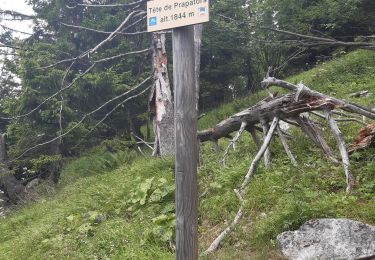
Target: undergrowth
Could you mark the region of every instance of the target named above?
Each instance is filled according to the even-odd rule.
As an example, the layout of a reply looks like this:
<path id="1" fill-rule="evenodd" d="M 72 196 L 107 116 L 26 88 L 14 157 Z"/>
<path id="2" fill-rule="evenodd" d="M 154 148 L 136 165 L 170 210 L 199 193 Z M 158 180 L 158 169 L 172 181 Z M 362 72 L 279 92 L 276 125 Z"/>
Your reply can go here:
<path id="1" fill-rule="evenodd" d="M 149 156 L 141 156 L 131 149 L 125 147 L 113 150 L 102 147 L 67 164 L 61 176 L 61 180 L 54 196 L 42 196 L 38 201 L 29 203 L 16 209 L 5 219 L 0 220 L 0 259 L 174 259 L 174 172 L 172 159 L 153 159 Z M 291 127 L 290 132 L 295 139 L 290 144 L 299 164 L 298 168 L 292 166 L 277 139 L 272 141 L 272 167 L 268 171 L 261 164 L 250 184 L 244 197 L 245 201 L 244 215 L 234 230 L 223 242 L 220 249 L 207 259 L 283 259 L 276 248 L 276 236 L 283 231 L 296 229 L 307 220 L 314 218 L 349 218 L 375 225 L 375 147 L 350 155 L 355 183 L 351 195 L 345 195 L 345 177 L 341 166 L 335 166 L 297 129 Z M 223 153 L 214 153 L 209 142 L 202 146 L 202 164 L 199 169 L 199 235 L 200 248 L 202 252 L 232 219 L 238 210 L 239 203 L 233 191 L 242 181 L 257 150 L 248 134 L 244 134 L 235 151 L 231 151 L 225 168 L 219 163 Z M 375 96 L 358 99 L 348 97 L 350 93 L 362 90 L 375 91 L 375 53 L 370 51 L 357 51 L 306 72 L 288 79 L 294 83 L 303 82 L 313 89 L 371 107 L 375 105 Z M 230 115 L 254 104 L 267 94 L 260 92 L 255 95 L 224 105 L 208 113 L 199 122 L 200 129 L 211 127 Z M 353 123 L 341 123 L 341 128 L 348 145 L 361 127 Z M 326 128 L 324 134 L 332 148 L 335 142 Z M 228 145 L 228 140 L 220 140 L 221 151 Z"/>

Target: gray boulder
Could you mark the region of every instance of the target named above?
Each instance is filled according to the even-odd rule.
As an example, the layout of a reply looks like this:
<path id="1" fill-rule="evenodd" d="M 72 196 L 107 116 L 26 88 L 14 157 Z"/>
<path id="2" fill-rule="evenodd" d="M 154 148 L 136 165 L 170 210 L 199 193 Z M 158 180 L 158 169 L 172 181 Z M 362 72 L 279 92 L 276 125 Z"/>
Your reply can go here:
<path id="1" fill-rule="evenodd" d="M 278 244 L 285 257 L 292 260 L 336 260 L 373 259 L 375 256 L 375 227 L 359 222 L 346 219 L 318 219 L 311 220 L 302 225 L 299 230 L 293 231 L 288 231 L 281 234 L 277 237 Z"/>

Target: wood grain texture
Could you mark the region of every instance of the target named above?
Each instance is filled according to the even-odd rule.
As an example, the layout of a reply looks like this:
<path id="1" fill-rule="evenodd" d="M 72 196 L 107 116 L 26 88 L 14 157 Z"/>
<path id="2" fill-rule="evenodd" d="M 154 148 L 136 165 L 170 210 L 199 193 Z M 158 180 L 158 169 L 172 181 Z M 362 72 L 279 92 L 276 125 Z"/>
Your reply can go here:
<path id="1" fill-rule="evenodd" d="M 174 136 L 174 115 L 172 95 L 168 72 L 168 64 L 167 53 L 165 47 L 165 43 L 166 39 L 165 34 L 155 33 L 152 36 L 153 63 L 154 75 L 154 82 L 149 99 L 149 112 L 152 118 L 153 122 L 155 138 L 155 149 L 152 155 L 156 156 L 159 152 L 160 156 L 174 155 L 175 150 L 174 143 L 175 143 Z"/>
<path id="2" fill-rule="evenodd" d="M 175 129 L 176 165 L 175 169 L 176 183 L 176 259 L 181 260 L 193 260 L 198 259 L 198 231 L 197 214 L 198 200 L 197 196 L 198 192 L 197 181 L 197 160 L 198 156 L 197 141 L 197 109 L 196 105 L 197 101 L 196 93 L 195 70 L 194 45 L 194 27 L 192 26 L 178 28 L 173 30 L 173 64 L 175 111 Z"/>

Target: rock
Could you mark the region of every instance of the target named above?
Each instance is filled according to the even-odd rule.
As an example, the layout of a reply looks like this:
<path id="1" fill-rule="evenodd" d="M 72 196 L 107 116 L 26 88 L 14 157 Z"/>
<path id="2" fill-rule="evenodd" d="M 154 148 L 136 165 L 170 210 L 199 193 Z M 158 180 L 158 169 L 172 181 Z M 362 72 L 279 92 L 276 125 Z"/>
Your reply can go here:
<path id="1" fill-rule="evenodd" d="M 334 260 L 369 259 L 375 255 L 375 227 L 355 221 L 344 219 L 318 219 L 311 220 L 302 225 L 299 230 L 293 231 L 288 231 L 281 234 L 277 237 L 278 244 L 284 254 L 288 259 L 295 260 L 305 260 L 316 259 L 323 260 L 327 259 Z"/>

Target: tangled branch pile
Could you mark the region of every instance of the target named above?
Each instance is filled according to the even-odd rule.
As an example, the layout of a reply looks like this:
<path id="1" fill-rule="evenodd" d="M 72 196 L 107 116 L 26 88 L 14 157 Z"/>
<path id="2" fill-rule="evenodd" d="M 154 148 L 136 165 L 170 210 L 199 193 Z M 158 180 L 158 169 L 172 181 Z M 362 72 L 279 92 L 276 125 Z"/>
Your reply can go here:
<path id="1" fill-rule="evenodd" d="M 245 130 L 251 133 L 253 139 L 258 148 L 258 152 L 253 160 L 247 173 L 241 185 L 235 191 L 241 205 L 233 221 L 214 241 L 204 253 L 205 255 L 213 252 L 224 238 L 235 226 L 243 214 L 243 195 L 250 181 L 256 170 L 260 160 L 264 157 L 265 166 L 268 168 L 270 164 L 270 157 L 269 145 L 274 135 L 276 135 L 280 138 L 286 153 L 294 165 L 298 164 L 289 147 L 287 135 L 281 128 L 279 124 L 280 120 L 293 125 L 299 127 L 306 136 L 311 139 L 316 146 L 320 148 L 325 155 L 336 165 L 340 163 L 327 143 L 323 136 L 322 131 L 316 123 L 311 119 L 310 114 L 323 118 L 327 121 L 327 124 L 336 140 L 340 153 L 346 179 L 346 192 L 349 193 L 351 188 L 352 180 L 349 157 L 345 142 L 338 125 L 337 121 L 352 121 L 364 124 L 357 116 L 366 117 L 371 119 L 375 119 L 375 112 L 370 109 L 339 99 L 332 97 L 310 89 L 301 83 L 297 85 L 271 77 L 267 77 L 262 82 L 262 87 L 266 89 L 269 93 L 269 97 L 262 100 L 255 105 L 232 116 L 222 121 L 213 128 L 201 131 L 198 134 L 199 142 L 212 141 L 216 146 L 219 139 L 225 137 L 229 137 L 231 133 L 237 131 L 237 133 L 230 143 L 224 153 L 222 163 L 225 163 L 225 158 L 232 147 L 235 148 L 235 145 Z M 287 89 L 290 93 L 277 97 L 267 90 L 271 86 L 275 86 Z M 262 132 L 264 136 L 263 145 L 259 140 L 256 133 L 257 130 Z M 335 114 L 346 117 L 338 119 L 334 117 Z"/>

